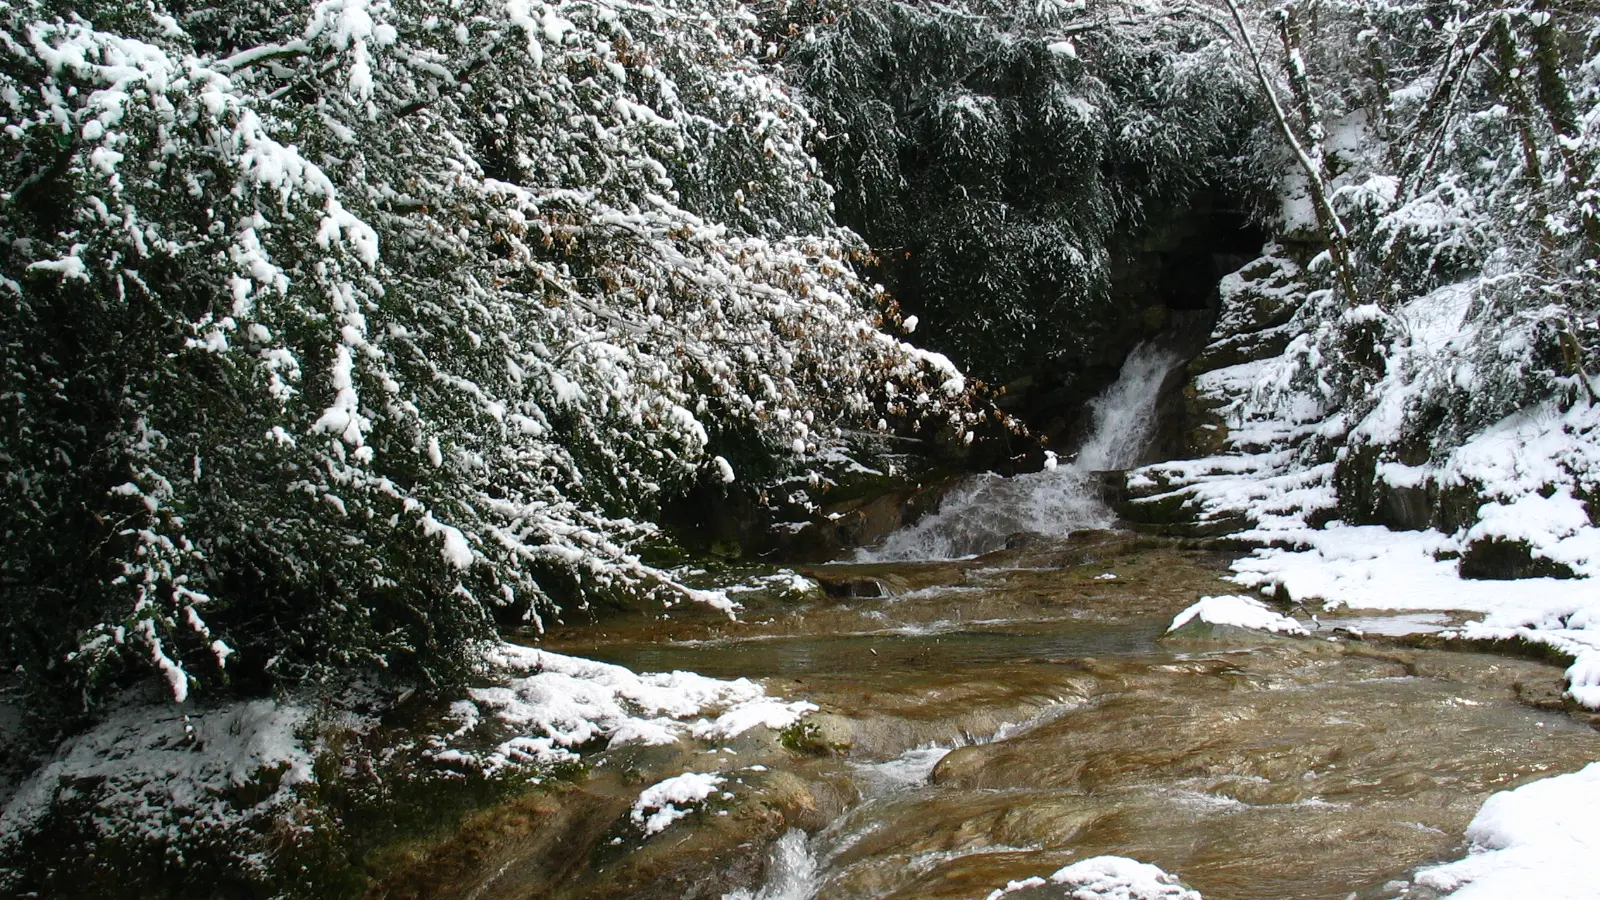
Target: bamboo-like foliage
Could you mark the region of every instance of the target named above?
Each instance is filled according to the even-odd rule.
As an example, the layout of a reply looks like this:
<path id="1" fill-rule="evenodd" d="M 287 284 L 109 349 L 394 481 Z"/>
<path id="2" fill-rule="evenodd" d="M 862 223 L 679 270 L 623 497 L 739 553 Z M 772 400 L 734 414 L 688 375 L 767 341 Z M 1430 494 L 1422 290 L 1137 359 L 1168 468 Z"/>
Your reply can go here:
<path id="1" fill-rule="evenodd" d="M 1201 18 L 1154 7 L 1046 2 L 1035 4 L 882 2 L 824 7 L 794 26 L 786 63 L 826 132 L 817 153 L 838 187 L 839 217 L 870 240 L 879 258 L 875 271 L 925 323 L 927 340 L 989 379 L 1079 365 L 1098 352 L 1113 320 L 1128 313 L 1109 293 L 1117 259 L 1140 246 L 1153 222 L 1183 205 L 1195 190 L 1233 178 L 1232 160 L 1256 125 L 1257 92 L 1230 39 Z"/>
<path id="2" fill-rule="evenodd" d="M 828 187 L 804 147 L 814 123 L 758 60 L 752 13 L 725 0 L 422 3 L 402 0 L 164 4 L 7 2 L 0 9 L 1 183 L 0 458 L 4 655 L 42 696 L 75 704 L 128 674 L 159 671 L 180 700 L 196 687 L 293 681 L 339 671 L 394 668 L 426 681 L 459 678 L 498 617 L 527 621 L 613 593 L 722 601 L 679 585 L 635 556 L 655 505 L 697 478 L 737 475 L 720 457 L 804 459 L 845 429 L 937 409 L 962 429 L 962 377 L 945 361 L 881 333 L 877 297 L 850 269 L 860 241 L 830 224 Z"/>

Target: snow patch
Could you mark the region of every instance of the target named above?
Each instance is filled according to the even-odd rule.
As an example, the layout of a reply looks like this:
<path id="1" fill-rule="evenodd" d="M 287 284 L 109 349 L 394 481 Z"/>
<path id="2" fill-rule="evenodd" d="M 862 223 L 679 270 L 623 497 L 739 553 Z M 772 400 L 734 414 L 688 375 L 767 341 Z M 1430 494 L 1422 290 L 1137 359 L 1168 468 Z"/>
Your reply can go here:
<path id="1" fill-rule="evenodd" d="M 687 816 L 695 805 L 703 801 L 724 783 L 724 778 L 713 774 L 689 772 L 661 781 L 642 792 L 635 802 L 630 813 L 630 819 L 642 828 L 646 836 L 657 834 L 676 821 Z"/>
<path id="2" fill-rule="evenodd" d="M 1101 856 L 1083 860 L 1058 870 L 1047 879 L 1038 877 L 1011 882 L 989 894 L 987 900 L 998 900 L 1006 895 L 1053 885 L 1063 888 L 1061 896 L 1073 900 L 1201 900 L 1201 894 L 1183 887 L 1175 877 L 1155 866 L 1123 857 Z"/>
<path id="3" fill-rule="evenodd" d="M 1595 862 L 1600 854 L 1600 763 L 1593 763 L 1579 772 L 1542 779 L 1515 789 L 1494 794 L 1485 803 L 1466 830 L 1471 849 L 1466 859 L 1422 870 L 1415 880 L 1420 885 L 1447 892 L 1451 900 L 1494 900 L 1511 897 L 1537 897 L 1543 900 L 1576 900 L 1595 896 Z"/>
<path id="4" fill-rule="evenodd" d="M 469 765 L 492 773 L 519 766 L 546 766 L 576 759 L 576 749 L 598 742 L 610 747 L 632 744 L 661 745 L 692 737 L 707 740 L 729 739 L 761 725 L 775 730 L 787 727 L 818 707 L 804 701 L 782 701 L 769 697 L 759 685 L 745 678 L 725 682 L 685 671 L 640 675 L 622 667 L 510 644 L 502 644 L 490 651 L 490 664 L 508 675 L 496 685 L 473 689 L 451 714 L 462 726 L 449 735 L 434 738 L 431 754 L 441 761 Z M 491 745 L 483 751 L 467 748 L 468 737 L 487 738 Z"/>
<path id="5" fill-rule="evenodd" d="M 1297 620 L 1274 612 L 1263 603 L 1253 598 L 1236 595 L 1223 595 L 1203 598 L 1177 615 L 1167 630 L 1173 632 L 1196 618 L 1206 624 L 1235 626 L 1250 629 L 1306 636 L 1308 632 Z"/>

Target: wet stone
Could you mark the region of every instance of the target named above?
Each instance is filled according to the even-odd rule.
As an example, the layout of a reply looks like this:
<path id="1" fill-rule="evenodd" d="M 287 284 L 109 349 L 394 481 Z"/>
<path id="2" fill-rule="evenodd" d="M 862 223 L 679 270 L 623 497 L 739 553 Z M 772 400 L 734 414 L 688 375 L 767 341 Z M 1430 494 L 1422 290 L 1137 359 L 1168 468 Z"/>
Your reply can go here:
<path id="1" fill-rule="evenodd" d="M 1204 635 L 1162 637 L 1173 616 L 1200 598 L 1238 591 L 1221 579 L 1229 555 L 1176 541 L 1098 532 L 1024 545 L 975 559 L 821 567 L 820 574 L 898 585 L 890 596 L 751 600 L 736 624 L 715 617 L 616 621 L 559 633 L 551 648 L 651 671 L 692 668 L 714 676 L 762 676 L 770 693 L 821 707 L 790 733 L 758 730 L 726 744 L 730 753 L 615 752 L 583 790 L 629 802 L 644 785 L 681 770 L 743 772 L 733 800 L 716 801 L 647 840 L 624 824 L 607 825 L 598 849 L 551 897 L 744 896 L 816 897 L 831 900 L 966 900 L 1096 855 L 1124 856 L 1157 865 L 1208 897 L 1232 900 L 1374 900 L 1420 865 L 1461 855 L 1465 825 L 1490 793 L 1580 767 L 1600 754 L 1600 734 L 1552 704 L 1561 668 L 1536 660 L 1396 645 L 1393 639 L 1329 640 L 1331 629 L 1300 638 L 1212 626 Z"/>

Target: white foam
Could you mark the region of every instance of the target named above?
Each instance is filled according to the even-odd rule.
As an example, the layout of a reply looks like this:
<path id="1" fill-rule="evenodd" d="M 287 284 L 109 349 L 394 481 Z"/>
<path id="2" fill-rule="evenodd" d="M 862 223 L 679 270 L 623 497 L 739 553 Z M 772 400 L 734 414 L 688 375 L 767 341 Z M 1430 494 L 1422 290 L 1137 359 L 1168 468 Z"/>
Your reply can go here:
<path id="1" fill-rule="evenodd" d="M 1162 383 L 1181 359 L 1175 352 L 1144 343 L 1132 352 L 1122 367 L 1118 380 L 1091 403 L 1092 432 L 1070 465 L 1053 465 L 1054 455 L 1043 471 L 1006 478 L 990 474 L 975 477 L 948 493 L 937 512 L 890 535 L 878 548 L 857 554 L 862 561 L 900 561 L 967 558 L 1002 549 L 1011 535 L 1025 533 L 1062 537 L 1076 531 L 1111 527 L 1115 518 L 1096 493 L 1092 472 L 1126 468 L 1141 462 L 1157 425 L 1156 407 Z"/>
<path id="2" fill-rule="evenodd" d="M 897 757 L 880 763 L 854 765 L 862 780 L 864 792 L 869 796 L 880 796 L 925 785 L 939 761 L 952 750 L 948 747 L 933 745 L 911 749 Z"/>
<path id="3" fill-rule="evenodd" d="M 818 878 L 818 862 L 811 850 L 806 834 L 798 829 L 790 829 L 777 841 L 770 855 L 766 881 L 757 893 L 742 889 L 725 895 L 723 900 L 809 900 L 817 895 L 820 885 Z"/>
<path id="4" fill-rule="evenodd" d="M 1090 435 L 1078 453 L 1073 465 L 1083 471 L 1121 470 L 1140 464 L 1157 426 L 1157 405 L 1160 389 L 1167 376 L 1182 360 L 1175 352 L 1147 342 L 1135 348 L 1126 360 L 1115 383 L 1092 402 L 1092 427 Z"/>

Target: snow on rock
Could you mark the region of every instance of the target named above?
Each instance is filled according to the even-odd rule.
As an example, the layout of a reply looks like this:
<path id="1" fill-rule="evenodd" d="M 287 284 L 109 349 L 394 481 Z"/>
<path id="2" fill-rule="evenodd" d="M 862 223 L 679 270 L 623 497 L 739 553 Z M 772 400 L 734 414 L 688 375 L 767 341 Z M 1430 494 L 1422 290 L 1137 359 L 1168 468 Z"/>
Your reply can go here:
<path id="1" fill-rule="evenodd" d="M 989 894 L 987 900 L 997 900 L 1007 895 L 1025 893 L 1030 896 L 1058 896 L 1075 900 L 1201 900 L 1201 894 L 1186 888 L 1173 876 L 1156 866 L 1123 857 L 1101 856 L 1083 860 L 1058 870 L 1047 879 L 1036 877 L 1011 882 Z M 1049 886 L 1059 886 L 1061 893 L 1040 891 Z"/>
<path id="2" fill-rule="evenodd" d="M 1210 625 L 1228 625 L 1257 630 L 1302 635 L 1308 634 L 1307 630 L 1296 620 L 1273 611 L 1260 601 L 1253 598 L 1235 595 L 1205 597 L 1178 614 L 1168 628 L 1168 632 L 1175 631 L 1195 619 Z"/>
<path id="3" fill-rule="evenodd" d="M 703 719 L 691 726 L 690 731 L 696 737 L 708 741 L 736 736 L 756 727 L 763 727 L 777 731 L 792 725 L 806 712 L 818 709 L 815 705 L 803 701 L 789 702 L 767 698 L 760 698 L 733 704 L 714 719 Z"/>
<path id="4" fill-rule="evenodd" d="M 310 718 L 305 708 L 268 699 L 203 708 L 161 701 L 128 703 L 87 732 L 69 740 L 15 792 L 0 813 L 0 844 L 9 844 L 30 831 L 61 797 L 77 795 L 90 799 L 95 805 L 94 826 L 106 835 L 172 842 L 183 834 L 231 827 L 253 815 L 279 809 L 292 798 L 293 787 L 313 780 L 311 756 L 297 735 Z M 260 782 L 273 789 L 253 805 L 239 805 L 237 788 Z"/>
<path id="5" fill-rule="evenodd" d="M 703 801 L 718 789 L 726 779 L 713 774 L 689 772 L 664 780 L 644 790 L 636 800 L 630 813 L 630 819 L 642 828 L 646 836 L 654 835 L 690 813 L 690 807 Z"/>
<path id="6" fill-rule="evenodd" d="M 820 585 L 815 581 L 791 570 L 781 569 L 774 573 L 752 576 L 746 580 L 723 588 L 725 594 L 742 594 L 769 591 L 781 594 L 803 594 L 821 589 Z"/>
<path id="7" fill-rule="evenodd" d="M 510 644 L 501 644 L 490 653 L 491 662 L 505 675 L 497 684 L 470 690 L 470 699 L 458 702 L 451 716 L 460 725 L 454 733 L 434 738 L 433 757 L 441 761 L 466 764 L 492 772 L 523 765 L 549 765 L 573 759 L 577 748 L 603 741 L 606 746 L 670 744 L 684 737 L 712 740 L 731 738 L 760 725 L 781 730 L 817 707 L 811 703 L 778 701 L 749 679 L 719 680 L 688 672 L 637 674 L 625 668 Z M 493 746 L 486 750 L 468 749 L 465 738 L 490 732 Z"/>
<path id="8" fill-rule="evenodd" d="M 1512 897 L 1537 897 L 1543 900 L 1576 900 L 1595 896 L 1595 865 L 1600 856 L 1600 763 L 1593 763 L 1579 772 L 1544 779 L 1490 796 L 1466 830 L 1471 853 L 1462 860 L 1422 870 L 1415 880 L 1420 885 L 1448 893 L 1449 900 L 1497 900 Z"/>
<path id="9" fill-rule="evenodd" d="M 1335 527 L 1319 530 L 1307 529 L 1292 533 L 1298 549 L 1268 547 L 1234 563 L 1232 581 L 1250 587 L 1282 587 L 1298 600 L 1321 599 L 1327 607 L 1391 610 L 1452 610 L 1481 613 L 1484 618 L 1443 634 L 1474 640 L 1522 640 L 1544 644 L 1575 658 L 1566 673 L 1572 699 L 1590 708 L 1600 708 L 1600 598 L 1591 580 L 1543 578 L 1510 581 L 1461 579 L 1451 554 L 1460 552 L 1461 541 L 1434 531 L 1396 532 L 1379 526 Z"/>
<path id="10" fill-rule="evenodd" d="M 1454 451 L 1437 474 L 1441 484 L 1480 486 L 1484 504 L 1478 511 L 1478 522 L 1466 533 L 1466 540 L 1497 539 L 1527 542 L 1533 556 L 1559 563 L 1581 576 L 1600 576 L 1600 529 L 1593 526 L 1583 497 L 1593 486 L 1594 474 L 1600 474 L 1600 404 L 1574 404 L 1564 411 L 1552 401 L 1512 413 Z"/>

